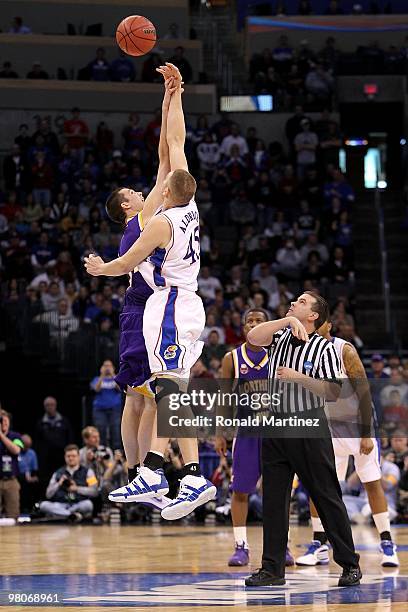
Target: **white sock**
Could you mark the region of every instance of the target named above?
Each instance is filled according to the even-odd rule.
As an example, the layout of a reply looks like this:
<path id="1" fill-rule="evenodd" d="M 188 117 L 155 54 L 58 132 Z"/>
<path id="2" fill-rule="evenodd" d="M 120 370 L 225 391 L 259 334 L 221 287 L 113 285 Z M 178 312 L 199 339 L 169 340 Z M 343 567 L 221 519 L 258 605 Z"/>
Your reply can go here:
<path id="1" fill-rule="evenodd" d="M 390 522 L 389 515 L 388 511 L 372 515 L 376 527 L 379 533 L 380 534 L 386 531 L 390 532 Z"/>
<path id="2" fill-rule="evenodd" d="M 236 544 L 240 545 L 244 544 L 246 548 L 248 547 L 247 540 L 247 530 L 245 526 L 241 527 L 233 527 L 234 536 Z"/>
<path id="3" fill-rule="evenodd" d="M 313 517 L 312 515 L 311 519 L 313 532 L 320 533 L 325 531 L 320 518 L 318 517 Z"/>

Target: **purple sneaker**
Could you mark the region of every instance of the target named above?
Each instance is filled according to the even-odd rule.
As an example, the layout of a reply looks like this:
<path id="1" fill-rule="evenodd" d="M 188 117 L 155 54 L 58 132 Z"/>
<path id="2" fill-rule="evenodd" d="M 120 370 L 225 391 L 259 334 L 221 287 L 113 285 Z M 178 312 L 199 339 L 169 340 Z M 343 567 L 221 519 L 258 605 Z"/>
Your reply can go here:
<path id="1" fill-rule="evenodd" d="M 249 564 L 249 549 L 245 547 L 245 543 L 241 544 L 243 545 L 236 544 L 235 551 L 233 555 L 229 558 L 228 565 L 231 566 L 245 566 Z"/>
<path id="2" fill-rule="evenodd" d="M 286 552 L 285 566 L 287 567 L 294 566 L 295 564 L 295 562 L 294 558 L 291 553 L 289 547 L 287 547 Z"/>

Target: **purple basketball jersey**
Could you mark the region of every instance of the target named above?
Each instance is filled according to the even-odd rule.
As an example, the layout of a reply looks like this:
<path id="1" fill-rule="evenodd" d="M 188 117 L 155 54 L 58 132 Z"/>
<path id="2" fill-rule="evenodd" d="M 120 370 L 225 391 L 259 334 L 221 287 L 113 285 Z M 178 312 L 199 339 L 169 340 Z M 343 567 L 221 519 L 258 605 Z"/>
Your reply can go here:
<path id="1" fill-rule="evenodd" d="M 132 247 L 143 231 L 143 221 L 142 214 L 140 211 L 136 216 L 131 219 L 127 224 L 120 243 L 119 250 L 119 256 L 123 255 Z M 138 270 L 137 270 L 130 273 L 130 288 L 134 289 L 137 293 L 133 296 L 145 302 L 153 292 L 146 282 L 144 280 L 142 276 Z"/>
<path id="2" fill-rule="evenodd" d="M 238 430 L 238 435 L 234 441 L 232 470 L 233 474 L 232 490 L 237 492 L 250 494 L 254 491 L 261 474 L 261 439 L 257 437 L 248 437 L 240 435 Z M 239 393 L 251 394 L 256 393 L 268 393 L 268 355 L 266 350 L 254 351 L 247 348 L 245 343 L 232 351 L 235 380 Z M 244 415 L 241 408 L 238 415 L 242 417 L 253 413 L 252 409 L 246 410 Z"/>
<path id="3" fill-rule="evenodd" d="M 126 292 L 123 310 L 120 316 L 119 371 L 115 379 L 118 385 L 125 390 L 127 386 L 136 387 L 143 384 L 150 376 L 150 368 L 143 333 L 143 318 L 146 301 L 153 292 L 137 270 L 130 273 L 130 285 Z M 139 213 L 128 222 L 122 237 L 119 249 L 120 257 L 129 250 L 140 236 L 143 229 L 142 213 Z"/>

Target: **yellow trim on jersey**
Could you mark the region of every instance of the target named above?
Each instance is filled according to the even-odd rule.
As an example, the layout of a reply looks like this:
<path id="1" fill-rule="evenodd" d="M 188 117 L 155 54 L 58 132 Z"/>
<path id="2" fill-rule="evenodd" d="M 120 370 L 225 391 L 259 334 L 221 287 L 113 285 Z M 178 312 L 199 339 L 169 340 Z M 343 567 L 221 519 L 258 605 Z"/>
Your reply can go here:
<path id="1" fill-rule="evenodd" d="M 139 393 L 144 396 L 150 398 L 154 398 L 155 396 L 153 392 L 149 388 L 147 383 L 143 383 L 143 384 L 136 387 L 131 387 L 132 390 Z"/>
<path id="2" fill-rule="evenodd" d="M 130 221 L 136 217 L 134 216 L 138 216 L 137 215 L 133 215 L 133 216 L 127 219 L 126 222 L 126 227 Z"/>
<path id="3" fill-rule="evenodd" d="M 234 377 L 235 379 L 239 378 L 239 374 L 238 361 L 237 349 L 233 349 L 231 352 L 232 357 L 233 359 L 234 373 Z"/>
<path id="4" fill-rule="evenodd" d="M 138 218 L 141 231 L 143 231 L 144 227 L 144 222 L 142 212 L 144 211 L 140 211 L 138 214 Z"/>
<path id="5" fill-rule="evenodd" d="M 268 362 L 268 354 L 266 353 L 264 357 L 258 365 L 255 365 L 248 355 L 246 349 L 246 343 L 241 344 L 241 352 L 244 360 L 247 364 L 250 367 L 254 369 L 259 370 Z"/>

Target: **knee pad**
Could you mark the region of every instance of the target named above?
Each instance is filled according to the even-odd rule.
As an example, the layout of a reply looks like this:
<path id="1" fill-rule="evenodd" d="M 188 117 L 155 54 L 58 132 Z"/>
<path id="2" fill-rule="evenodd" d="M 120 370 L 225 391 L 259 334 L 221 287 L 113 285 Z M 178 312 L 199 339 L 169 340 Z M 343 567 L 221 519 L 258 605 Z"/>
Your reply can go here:
<path id="1" fill-rule="evenodd" d="M 157 378 L 155 386 L 155 398 L 157 405 L 161 402 L 160 401 L 168 397 L 173 394 L 180 394 L 180 389 L 178 383 L 172 379 L 168 378 Z"/>

